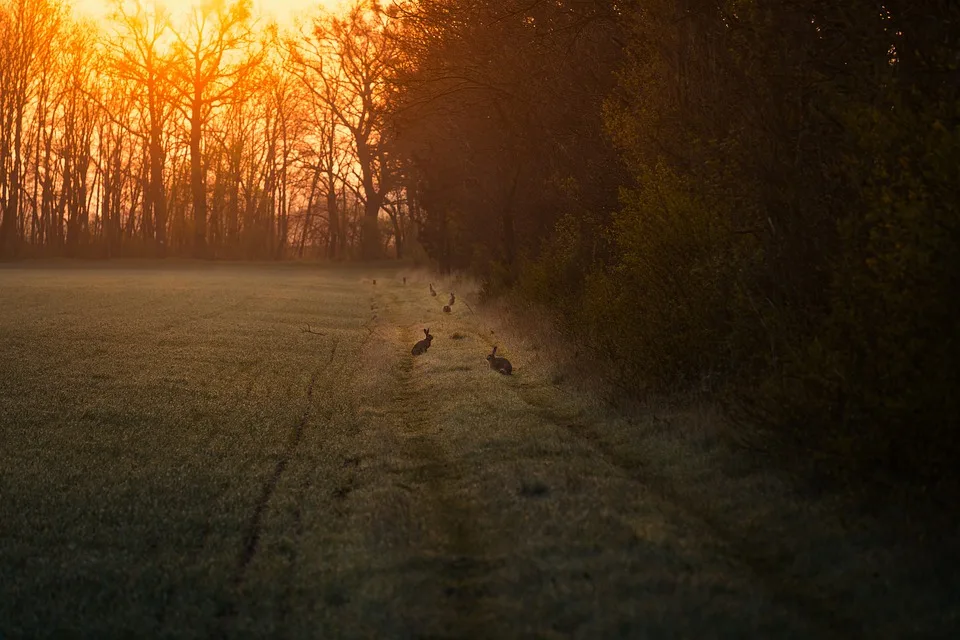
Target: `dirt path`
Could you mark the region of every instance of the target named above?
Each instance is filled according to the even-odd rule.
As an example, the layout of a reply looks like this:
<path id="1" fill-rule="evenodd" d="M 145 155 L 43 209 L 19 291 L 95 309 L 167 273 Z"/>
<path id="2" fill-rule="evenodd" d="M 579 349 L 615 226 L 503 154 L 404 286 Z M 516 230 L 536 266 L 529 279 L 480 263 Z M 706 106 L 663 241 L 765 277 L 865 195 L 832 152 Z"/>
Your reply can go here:
<path id="1" fill-rule="evenodd" d="M 461 305 L 449 316 L 439 312 L 440 303 L 423 291 L 388 281 L 369 295 L 377 316 L 364 350 L 357 381 L 360 463 L 345 507 L 355 513 L 349 524 L 362 543 L 352 546 L 341 615 L 331 620 L 328 632 L 347 636 L 466 637 L 874 637 L 901 625 L 894 636 L 922 629 L 909 612 L 912 605 L 935 616 L 940 586 L 900 610 L 900 617 L 878 613 L 885 603 L 899 599 L 876 582 L 861 584 L 859 553 L 897 557 L 898 550 L 877 541 L 837 542 L 858 530 L 830 530 L 833 514 L 791 533 L 791 510 L 817 519 L 823 512 L 790 503 L 789 493 L 767 495 L 770 500 L 785 499 L 782 521 L 760 494 L 745 497 L 767 510 L 766 521 L 776 524 L 765 538 L 738 523 L 738 514 L 710 509 L 680 476 L 676 487 L 659 459 L 617 442 L 626 428 L 598 417 L 535 372 L 525 371 L 522 349 L 500 346 L 517 364 L 516 374 L 508 379 L 489 370 L 484 359 L 492 341 L 486 322 Z M 413 357 L 408 350 L 428 325 L 437 338 L 425 356 Z M 847 566 L 855 571 L 845 578 L 828 575 Z M 677 446 L 697 455 L 696 445 L 674 441 Z M 941 623 L 929 627 L 934 633 L 950 627 Z M 757 509 L 743 511 L 743 518 L 754 518 Z M 905 580 L 922 580 L 922 573 L 906 575 Z"/>
<path id="2" fill-rule="evenodd" d="M 327 596 L 319 619 L 323 637 L 740 637 L 759 634 L 783 637 L 856 637 L 852 630 L 744 560 L 707 525 L 644 484 L 642 471 L 606 454 L 596 438 L 577 426 L 577 411 L 558 390 L 525 373 L 520 361 L 513 377 L 502 377 L 488 369 L 484 357 L 490 348 L 479 319 L 461 306 L 451 316 L 441 315 L 435 300 L 415 289 L 382 282 L 370 295 L 370 308 L 377 315 L 350 374 L 352 399 L 329 425 L 354 425 L 353 437 L 326 437 L 314 443 L 336 469 L 317 470 L 319 476 L 337 476 L 323 504 L 324 524 L 296 542 L 305 548 L 313 538 L 325 548 L 300 549 L 297 570 L 303 572 L 292 591 L 315 589 Z M 417 359 L 409 353 L 425 324 L 436 337 L 431 350 Z M 310 515 L 285 524 L 303 530 Z"/>

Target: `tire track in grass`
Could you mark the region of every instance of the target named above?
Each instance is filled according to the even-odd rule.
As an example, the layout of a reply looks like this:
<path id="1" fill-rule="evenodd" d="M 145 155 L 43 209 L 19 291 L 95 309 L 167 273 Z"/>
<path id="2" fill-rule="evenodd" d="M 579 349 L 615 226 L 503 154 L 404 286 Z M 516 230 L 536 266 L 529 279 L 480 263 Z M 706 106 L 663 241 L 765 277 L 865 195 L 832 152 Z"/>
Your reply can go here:
<path id="1" fill-rule="evenodd" d="M 293 614 L 296 594 L 296 574 L 301 565 L 303 553 L 302 544 L 303 537 L 309 530 L 304 521 L 306 515 L 301 505 L 309 492 L 324 492 L 330 479 L 338 487 L 329 493 L 330 507 L 327 513 L 328 521 L 343 520 L 348 509 L 346 501 L 356 480 L 356 472 L 351 462 L 360 463 L 345 456 L 341 467 L 327 468 L 318 465 L 315 459 L 305 470 L 301 469 L 302 481 L 287 487 L 286 491 L 292 491 L 296 497 L 293 501 L 291 510 L 287 512 L 290 541 L 286 547 L 282 546 L 274 550 L 282 559 L 286 566 L 283 577 L 280 581 L 280 595 L 276 601 L 276 628 L 275 633 L 277 637 L 295 637 L 298 621 Z M 351 368 L 352 359 L 348 357 L 334 363 L 337 348 L 336 337 L 326 364 L 319 368 L 326 374 L 315 380 L 314 391 L 322 393 L 336 379 L 350 379 L 356 374 Z M 318 426 L 324 424 L 328 426 L 336 424 L 338 407 L 326 406 L 316 418 Z M 372 333 L 360 336 L 361 349 L 371 338 Z M 347 479 L 342 478 L 346 469 Z"/>
<path id="2" fill-rule="evenodd" d="M 230 583 L 235 593 L 239 592 L 244 582 L 247 570 L 257 553 L 260 542 L 263 516 L 279 483 L 303 438 L 303 433 L 310 416 L 314 391 L 317 385 L 318 373 L 314 372 L 306 390 L 307 405 L 294 427 L 289 439 L 277 462 L 273 472 L 263 485 L 260 496 L 255 505 L 245 532 L 234 575 Z M 229 637 L 228 631 L 235 620 L 238 613 L 234 604 L 228 601 L 221 605 L 216 618 L 220 619 L 219 637 Z M 326 364 L 320 369 L 329 371 L 337 350 L 338 342 L 335 337 Z"/>
<path id="3" fill-rule="evenodd" d="M 671 515 L 673 520 L 696 531 L 698 537 L 719 552 L 720 557 L 754 578 L 762 585 L 772 602 L 799 613 L 817 628 L 819 637 L 828 638 L 866 638 L 862 625 L 839 612 L 826 606 L 812 589 L 792 582 L 772 556 L 776 554 L 752 546 L 750 541 L 740 539 L 716 518 L 692 505 L 677 492 L 669 488 L 668 478 L 649 470 L 639 461 L 631 459 L 606 443 L 594 425 L 585 425 L 574 419 L 567 419 L 549 403 L 531 395 L 532 389 L 519 389 L 518 394 L 522 400 L 537 411 L 542 420 L 553 425 L 563 438 L 591 452 L 602 463 L 614 469 L 623 477 L 640 485 L 657 497 L 662 511 Z"/>
<path id="4" fill-rule="evenodd" d="M 395 369 L 394 387 L 390 403 L 393 407 L 392 412 L 403 427 L 399 439 L 399 448 L 404 458 L 417 465 L 409 471 L 421 481 L 416 483 L 426 488 L 423 503 L 444 538 L 443 548 L 447 556 L 437 577 L 445 600 L 436 603 L 437 610 L 448 614 L 442 617 L 447 629 L 480 637 L 494 637 L 484 626 L 484 612 L 479 606 L 482 595 L 475 586 L 485 573 L 484 551 L 482 543 L 471 530 L 478 518 L 473 508 L 455 495 L 449 471 L 458 463 L 443 452 L 442 440 L 446 437 L 436 429 L 425 407 L 430 394 L 415 378 L 413 356 L 404 353 Z M 401 329 L 397 334 L 403 346 L 414 341 L 415 333 Z"/>
<path id="5" fill-rule="evenodd" d="M 256 554 L 260 538 L 262 516 L 275 492 L 277 484 L 287 467 L 302 439 L 303 431 L 309 416 L 309 405 L 295 426 L 287 445 L 277 461 L 274 471 L 263 486 L 260 497 L 256 504 L 245 534 L 236 575 L 234 582 L 238 584 L 242 582 L 245 571 Z M 312 399 L 317 377 L 314 373 L 307 388 L 306 397 L 308 404 Z"/>
<path id="6" fill-rule="evenodd" d="M 246 570 L 256 554 L 259 543 L 262 517 L 269 503 L 284 472 L 302 440 L 303 432 L 310 415 L 310 405 L 316 385 L 318 376 L 316 371 L 312 376 L 306 391 L 307 404 L 300 419 L 296 424 L 286 447 L 278 460 L 273 473 L 264 485 L 259 499 L 256 504 L 245 535 L 238 566 L 237 575 L 234 580 L 235 584 L 241 583 Z M 324 370 L 329 370 L 335 356 L 338 342 L 334 339 Z"/>
<path id="7" fill-rule="evenodd" d="M 804 619 L 818 631 L 818 638 L 862 638 L 866 634 L 858 621 L 831 607 L 815 590 L 815 585 L 798 583 L 776 559 L 775 550 L 750 548 L 750 541 L 741 539 L 719 519 L 697 508 L 676 491 L 669 489 L 669 479 L 658 475 L 605 441 L 597 423 L 582 427 L 578 411 L 568 416 L 562 408 L 569 400 L 556 398 L 560 392 L 552 385 L 540 385 L 532 382 L 511 384 L 516 394 L 547 423 L 553 425 L 560 437 L 606 468 L 650 491 L 672 522 L 692 532 L 694 540 L 699 540 L 707 557 L 712 553 L 736 575 L 760 586 L 771 604 Z M 450 480 L 442 476 L 451 463 L 421 447 L 419 460 L 423 462 L 429 494 L 441 494 L 439 502 L 444 513 L 456 514 L 457 503 L 444 504 L 442 497 Z M 469 593 L 461 593 L 450 603 L 459 616 L 460 624 L 481 618 Z M 475 315 L 464 319 L 469 328 L 464 330 L 482 343 L 495 344 L 498 336 Z M 461 540 L 452 546 L 462 548 L 463 572 L 470 572 L 471 550 L 476 551 L 476 541 L 471 539 L 472 532 L 466 529 Z M 448 537 L 457 538 L 457 521 L 469 524 L 465 519 L 454 518 L 447 526 Z M 425 442 L 438 437 L 425 434 L 416 442 Z M 460 631 L 475 630 L 468 626 L 461 626 Z M 623 526 L 633 528 L 632 524 L 624 519 Z M 409 368 L 400 368 L 409 378 Z M 471 572 L 475 575 L 480 567 L 476 565 Z"/>

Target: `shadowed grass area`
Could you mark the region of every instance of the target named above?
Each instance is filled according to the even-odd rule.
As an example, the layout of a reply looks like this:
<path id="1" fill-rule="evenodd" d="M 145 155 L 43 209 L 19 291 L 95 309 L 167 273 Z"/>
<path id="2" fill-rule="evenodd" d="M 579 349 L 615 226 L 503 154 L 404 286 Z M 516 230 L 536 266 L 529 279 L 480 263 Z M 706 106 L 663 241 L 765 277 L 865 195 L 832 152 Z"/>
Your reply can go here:
<path id="1" fill-rule="evenodd" d="M 31 633 L 81 631 L 91 634 L 169 628 L 205 636 L 225 606 L 226 587 L 236 580 L 243 540 L 250 536 L 251 514 L 287 445 L 292 429 L 303 419 L 334 406 L 330 401 L 306 398 L 311 378 L 318 377 L 329 393 L 347 382 L 323 366 L 334 339 L 343 363 L 361 348 L 357 326 L 364 320 L 363 300 L 352 294 L 355 276 L 332 277 L 284 270 L 81 269 L 67 270 L 3 269 L 1 325 L 5 341 L 0 373 L 0 401 L 4 446 L 0 447 L 2 544 L 4 560 L 0 620 L 14 619 Z M 300 333 L 300 324 L 308 321 L 328 332 L 327 338 Z"/>
<path id="2" fill-rule="evenodd" d="M 661 411 L 638 416 L 617 415 L 560 384 L 549 348 L 476 305 L 468 282 L 442 282 L 459 300 L 448 315 L 417 273 L 388 270 L 179 265 L 73 269 L 9 267 L 0 269 L 0 631 L 10 637 L 83 636 L 456 637 L 828 637 L 940 635 L 956 621 L 956 577 L 932 570 L 925 557 L 874 522 L 843 522 L 844 506 L 802 499 L 772 473 L 746 466 L 715 437 L 710 412 Z M 484 358 L 495 342 L 516 367 L 511 378 L 492 372 Z M 409 353 L 425 326 L 436 336 L 428 353 L 415 358 Z"/>

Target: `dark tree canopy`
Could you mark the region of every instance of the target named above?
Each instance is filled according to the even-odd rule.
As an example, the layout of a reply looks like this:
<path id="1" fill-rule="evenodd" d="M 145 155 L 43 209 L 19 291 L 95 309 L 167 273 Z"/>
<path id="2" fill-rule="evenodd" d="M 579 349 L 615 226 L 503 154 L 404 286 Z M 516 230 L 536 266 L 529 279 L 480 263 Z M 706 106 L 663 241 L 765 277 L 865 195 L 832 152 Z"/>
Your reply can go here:
<path id="1" fill-rule="evenodd" d="M 409 55 L 399 68 L 400 98 L 394 119 L 422 208 L 421 242 L 444 268 L 470 268 L 484 277 L 491 292 L 509 284 L 524 297 L 554 307 L 569 333 L 615 367 L 614 378 L 628 394 L 698 389 L 720 394 L 738 414 L 844 456 L 939 474 L 958 451 L 956 447 L 958 328 L 960 205 L 955 187 L 960 155 L 960 7 L 951 2 L 646 0 L 642 3 L 433 0 L 401 4 L 397 34 Z"/>

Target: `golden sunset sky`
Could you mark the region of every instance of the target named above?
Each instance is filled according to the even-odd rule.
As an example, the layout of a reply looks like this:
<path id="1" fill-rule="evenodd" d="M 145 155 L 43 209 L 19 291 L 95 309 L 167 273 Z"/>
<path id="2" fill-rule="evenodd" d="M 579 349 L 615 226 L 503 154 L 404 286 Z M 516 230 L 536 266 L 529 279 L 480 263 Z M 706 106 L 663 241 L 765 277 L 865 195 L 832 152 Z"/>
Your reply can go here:
<path id="1" fill-rule="evenodd" d="M 313 13 L 317 7 L 333 10 L 344 4 L 346 0 L 253 0 L 254 12 L 268 19 L 274 16 L 282 27 L 292 25 L 293 18 L 297 15 L 305 13 Z M 74 5 L 77 12 L 103 21 L 110 13 L 115 4 L 112 0 L 74 0 Z M 158 0 L 158 3 L 167 6 L 175 20 L 193 5 L 200 4 L 201 0 Z M 148 4 L 149 0 L 145 0 L 144 4 Z"/>

